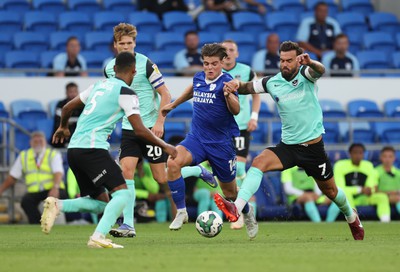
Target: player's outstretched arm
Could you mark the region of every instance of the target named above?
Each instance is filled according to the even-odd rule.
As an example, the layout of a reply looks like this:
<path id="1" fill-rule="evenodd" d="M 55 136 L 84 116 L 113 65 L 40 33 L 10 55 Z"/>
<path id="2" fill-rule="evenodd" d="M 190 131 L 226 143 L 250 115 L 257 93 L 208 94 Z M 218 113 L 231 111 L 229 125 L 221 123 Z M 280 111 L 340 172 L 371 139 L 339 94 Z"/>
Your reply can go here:
<path id="1" fill-rule="evenodd" d="M 55 131 L 54 136 L 53 134 L 52 142 L 56 144 L 60 142 L 61 143 L 63 143 L 65 139 L 69 138 L 70 136 L 70 132 L 68 126 L 69 120 L 72 114 L 75 109 L 80 109 L 84 107 L 84 103 L 81 100 L 80 96 L 79 95 L 73 99 L 69 102 L 62 108 L 60 124 L 59 128 Z"/>
<path id="2" fill-rule="evenodd" d="M 175 158 L 177 154 L 177 151 L 175 147 L 171 145 L 166 143 L 161 139 L 154 135 L 149 129 L 145 127 L 141 119 L 140 114 L 133 114 L 127 117 L 130 123 L 134 129 L 135 130 L 135 134 L 139 137 L 146 140 L 154 145 L 159 146 L 167 153 L 173 158 Z"/>
<path id="3" fill-rule="evenodd" d="M 178 98 L 173 102 L 168 104 L 161 108 L 161 113 L 164 117 L 171 111 L 184 102 L 192 98 L 193 98 L 193 84 L 190 84 Z"/>
<path id="4" fill-rule="evenodd" d="M 256 93 L 253 86 L 253 82 L 242 82 L 236 79 L 234 79 L 228 82 L 224 82 L 224 89 L 225 93 L 227 91 L 232 93 L 237 91 L 240 94 L 256 94 Z"/>
<path id="5" fill-rule="evenodd" d="M 240 110 L 240 106 L 238 97 L 234 94 L 228 91 L 225 91 L 224 89 L 224 94 L 227 106 L 229 111 L 234 115 L 235 115 L 239 114 Z"/>
<path id="6" fill-rule="evenodd" d="M 312 69 L 309 69 L 310 76 L 314 78 L 318 78 L 322 76 L 325 72 L 325 68 L 323 64 L 318 61 L 314 60 L 313 61 L 307 53 L 305 53 L 296 57 L 296 59 L 301 65 L 305 65 Z"/>

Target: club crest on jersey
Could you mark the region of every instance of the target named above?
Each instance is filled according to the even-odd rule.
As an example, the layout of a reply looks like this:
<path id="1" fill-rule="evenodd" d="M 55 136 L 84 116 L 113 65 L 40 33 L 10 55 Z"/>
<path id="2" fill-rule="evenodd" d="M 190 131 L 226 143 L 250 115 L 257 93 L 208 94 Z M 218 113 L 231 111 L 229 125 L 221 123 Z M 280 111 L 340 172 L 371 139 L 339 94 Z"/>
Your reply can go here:
<path id="1" fill-rule="evenodd" d="M 212 83 L 214 84 L 210 84 L 210 89 L 208 90 L 212 91 L 216 88 L 216 84 Z"/>
<path id="2" fill-rule="evenodd" d="M 202 84 L 198 83 L 197 82 L 196 87 L 198 87 Z"/>
<path id="3" fill-rule="evenodd" d="M 292 80 L 292 84 L 295 88 L 298 84 L 298 80 L 297 79 L 293 81 Z"/>

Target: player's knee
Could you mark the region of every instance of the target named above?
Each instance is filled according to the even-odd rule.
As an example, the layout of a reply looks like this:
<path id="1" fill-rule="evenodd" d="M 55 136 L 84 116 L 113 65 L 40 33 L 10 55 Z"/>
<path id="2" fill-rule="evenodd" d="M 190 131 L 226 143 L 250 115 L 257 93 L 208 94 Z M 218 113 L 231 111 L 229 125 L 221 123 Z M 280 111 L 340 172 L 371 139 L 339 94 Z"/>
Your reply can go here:
<path id="1" fill-rule="evenodd" d="M 164 174 L 160 174 L 154 175 L 153 173 L 153 176 L 154 180 L 160 184 L 164 184 L 167 183 L 167 178 L 166 173 Z"/>
<path id="2" fill-rule="evenodd" d="M 181 167 L 179 163 L 175 160 L 169 159 L 167 162 L 168 172 L 173 174 L 175 175 L 180 173 Z"/>
<path id="3" fill-rule="evenodd" d="M 330 187 L 320 188 L 321 190 L 324 194 L 325 195 L 331 200 L 335 199 L 337 195 L 338 192 L 337 187 L 329 186 Z"/>

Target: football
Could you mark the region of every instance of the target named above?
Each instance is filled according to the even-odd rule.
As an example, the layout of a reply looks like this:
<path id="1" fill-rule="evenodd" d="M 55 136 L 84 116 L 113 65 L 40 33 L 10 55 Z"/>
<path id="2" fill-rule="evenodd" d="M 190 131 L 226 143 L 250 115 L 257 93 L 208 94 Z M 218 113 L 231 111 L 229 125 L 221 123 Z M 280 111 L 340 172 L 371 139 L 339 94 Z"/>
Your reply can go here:
<path id="1" fill-rule="evenodd" d="M 216 212 L 212 211 L 207 211 L 203 212 L 197 217 L 196 222 L 196 228 L 199 233 L 203 236 L 209 238 L 211 238 L 217 236 L 221 231 L 223 226 L 223 222 L 222 219 Z"/>

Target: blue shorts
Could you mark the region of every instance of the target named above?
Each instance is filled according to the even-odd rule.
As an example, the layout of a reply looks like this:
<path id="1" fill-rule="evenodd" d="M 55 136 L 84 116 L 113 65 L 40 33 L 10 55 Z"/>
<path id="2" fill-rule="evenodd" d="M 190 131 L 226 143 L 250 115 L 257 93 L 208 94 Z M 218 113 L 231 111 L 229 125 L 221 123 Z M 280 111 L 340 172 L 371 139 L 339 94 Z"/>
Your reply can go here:
<path id="1" fill-rule="evenodd" d="M 201 143 L 199 139 L 192 134 L 188 134 L 184 140 L 179 144 L 185 147 L 191 154 L 193 159 L 191 165 L 198 165 L 204 161 L 208 160 L 212 168 L 214 175 L 222 182 L 229 182 L 233 181 L 236 177 L 236 154 L 233 139 L 224 143 Z"/>

